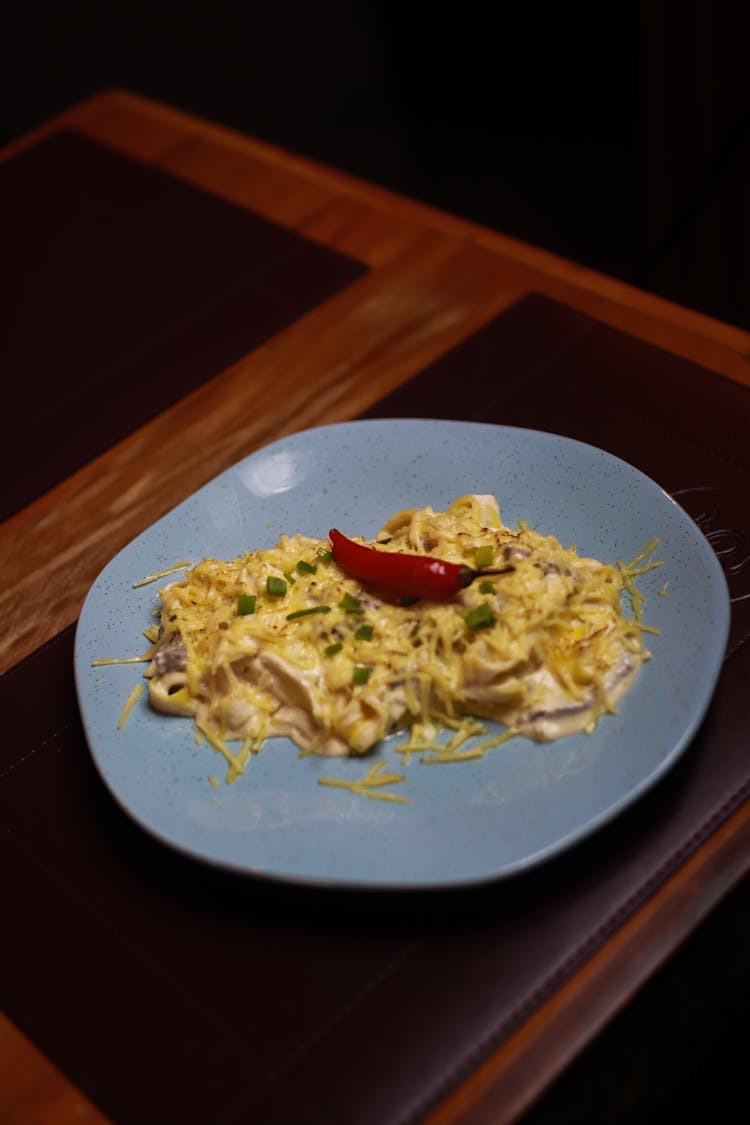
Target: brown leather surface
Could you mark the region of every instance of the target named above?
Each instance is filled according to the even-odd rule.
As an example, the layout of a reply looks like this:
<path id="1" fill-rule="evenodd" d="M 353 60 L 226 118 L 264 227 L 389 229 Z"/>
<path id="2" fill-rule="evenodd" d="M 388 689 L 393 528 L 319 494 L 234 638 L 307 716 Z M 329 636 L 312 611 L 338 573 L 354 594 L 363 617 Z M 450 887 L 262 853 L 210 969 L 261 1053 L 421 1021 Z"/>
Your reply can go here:
<path id="1" fill-rule="evenodd" d="M 4 285 L 0 364 L 3 375 L 4 418 L 0 443 L 0 519 L 8 515 L 364 273 L 364 265 L 154 168 L 108 149 L 76 133 L 62 131 L 0 164 L 0 221 Z"/>
<path id="2" fill-rule="evenodd" d="M 747 453 L 741 438 L 750 424 L 750 394 L 733 384 L 602 326 L 553 302 L 535 296 L 520 303 L 379 406 L 382 416 L 413 413 L 479 418 L 551 429 L 593 442 L 633 461 L 670 488 L 712 501 L 698 512 L 723 555 L 734 600 L 733 642 L 711 708 L 691 747 L 668 777 L 641 802 L 577 849 L 522 877 L 478 889 L 413 895 L 335 893 L 264 884 L 197 866 L 153 842 L 120 812 L 99 782 L 85 745 L 73 689 L 71 628 L 0 679 L 0 707 L 6 719 L 0 755 L 0 874 L 8 908 L 0 936 L 3 969 L 0 1002 L 13 1020 L 110 1116 L 121 1123 L 262 1121 L 266 1125 L 379 1125 L 415 1122 L 575 969 L 750 791 L 744 692 L 750 676 L 747 607 L 747 505 Z M 606 371 L 606 394 L 597 390 Z"/>

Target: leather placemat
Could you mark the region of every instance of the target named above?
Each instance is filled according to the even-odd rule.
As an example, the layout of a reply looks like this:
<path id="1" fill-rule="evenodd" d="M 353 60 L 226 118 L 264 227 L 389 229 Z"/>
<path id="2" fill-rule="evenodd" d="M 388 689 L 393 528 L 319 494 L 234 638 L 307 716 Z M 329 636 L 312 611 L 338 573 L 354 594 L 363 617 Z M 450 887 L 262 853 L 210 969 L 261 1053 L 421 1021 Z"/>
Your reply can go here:
<path id="1" fill-rule="evenodd" d="M 7 516 L 363 274 L 366 266 L 156 168 L 116 152 L 75 133 L 64 130 L 0 163 L 0 240 L 5 278 L 0 353 L 4 395 L 0 448 L 0 519 Z"/>
<path id="2" fill-rule="evenodd" d="M 72 682 L 72 627 L 0 679 L 0 706 L 6 720 L 0 755 L 0 870 L 8 908 L 0 936 L 3 969 L 0 1002 L 11 1018 L 113 1119 L 126 1125 L 174 1120 L 222 1125 L 250 1121 L 273 1125 L 403 1125 L 416 1122 L 576 968 L 749 793 L 750 777 L 743 696 L 750 672 L 741 534 L 747 535 L 747 512 L 732 506 L 735 493 L 747 494 L 747 459 L 739 436 L 750 420 L 750 395 L 732 383 L 642 344 L 542 297 L 523 301 L 380 405 L 382 416 L 423 410 L 426 400 L 446 415 L 492 418 L 590 438 L 645 468 L 658 456 L 673 487 L 713 500 L 700 514 L 724 557 L 733 594 L 733 640 L 711 708 L 691 747 L 657 789 L 592 839 L 534 872 L 494 885 L 460 891 L 406 895 L 310 890 L 247 880 L 192 863 L 152 841 L 120 812 L 98 779 L 84 742 Z M 633 423 L 632 412 L 658 416 L 670 411 L 669 433 Z M 621 380 L 629 386 L 629 414 L 609 391 Z M 712 427 L 726 413 L 728 430 Z M 679 389 L 680 408 L 668 401 Z"/>

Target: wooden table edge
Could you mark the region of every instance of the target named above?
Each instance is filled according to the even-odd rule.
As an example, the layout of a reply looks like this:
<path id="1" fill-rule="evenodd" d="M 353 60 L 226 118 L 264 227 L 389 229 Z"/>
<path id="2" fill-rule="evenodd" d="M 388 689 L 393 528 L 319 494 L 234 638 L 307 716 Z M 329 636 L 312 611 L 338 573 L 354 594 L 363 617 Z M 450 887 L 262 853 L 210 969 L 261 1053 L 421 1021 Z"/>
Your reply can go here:
<path id="1" fill-rule="evenodd" d="M 424 1125 L 474 1125 L 515 1121 L 624 1005 L 750 869 L 750 802 L 743 804 L 699 849 L 545 1002 L 522 1025 L 479 1063 L 470 1077 L 445 1096 L 439 1107 L 426 1116 Z M 392 192 L 263 141 L 247 137 L 124 90 L 108 90 L 87 99 L 3 150 L 6 157 L 63 127 L 76 127 L 90 112 L 116 106 L 159 115 L 259 157 L 293 173 L 317 180 L 329 188 L 355 195 L 372 205 L 429 225 L 455 239 L 464 239 L 609 301 L 634 309 L 644 317 L 662 320 L 693 337 L 709 340 L 746 360 L 750 355 L 750 334 L 559 257 Z"/>
<path id="2" fill-rule="evenodd" d="M 268 141 L 245 135 L 229 127 L 125 89 L 113 87 L 87 97 L 5 147 L 1 156 L 7 158 L 62 128 L 81 125 L 85 118 L 118 107 L 150 115 L 254 155 L 292 173 L 400 216 L 428 225 L 453 238 L 464 239 L 572 285 L 584 292 L 597 294 L 655 320 L 665 321 L 693 335 L 714 342 L 750 360 L 750 332 L 674 302 L 533 245 L 406 196 Z"/>
<path id="3" fill-rule="evenodd" d="M 306 156 L 301 156 L 273 143 L 251 137 L 172 107 L 157 104 L 142 96 L 122 89 L 113 89 L 96 96 L 103 100 L 110 99 L 159 113 L 170 119 L 196 124 L 201 131 L 222 139 L 225 143 L 239 147 L 294 173 L 316 180 L 332 190 L 342 190 L 370 204 L 427 224 L 452 237 L 468 239 L 495 252 L 524 263 L 541 272 L 557 276 L 582 288 L 608 294 L 614 300 L 679 325 L 698 335 L 704 335 L 750 358 L 750 333 L 696 311 L 688 309 L 593 269 L 573 262 L 551 252 L 370 182 Z"/>
<path id="4" fill-rule="evenodd" d="M 471 1075 L 446 1095 L 440 1106 L 423 1118 L 422 1125 L 503 1125 L 518 1120 L 649 980 L 710 913 L 750 872 L 750 799 L 740 806 L 594 953 L 504 1041 L 481 1060 Z"/>

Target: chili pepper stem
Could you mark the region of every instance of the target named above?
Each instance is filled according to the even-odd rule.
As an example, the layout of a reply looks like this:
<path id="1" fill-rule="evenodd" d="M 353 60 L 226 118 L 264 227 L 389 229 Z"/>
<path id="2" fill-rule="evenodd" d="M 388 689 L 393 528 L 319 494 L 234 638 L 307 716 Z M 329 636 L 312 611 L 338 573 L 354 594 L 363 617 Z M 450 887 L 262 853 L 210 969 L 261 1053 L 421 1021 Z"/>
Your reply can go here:
<path id="1" fill-rule="evenodd" d="M 510 564 L 502 568 L 491 569 L 487 568 L 474 569 L 467 567 L 462 567 L 462 572 L 460 578 L 463 587 L 467 587 L 478 578 L 489 576 L 495 576 L 505 574 L 515 570 L 515 566 Z"/>

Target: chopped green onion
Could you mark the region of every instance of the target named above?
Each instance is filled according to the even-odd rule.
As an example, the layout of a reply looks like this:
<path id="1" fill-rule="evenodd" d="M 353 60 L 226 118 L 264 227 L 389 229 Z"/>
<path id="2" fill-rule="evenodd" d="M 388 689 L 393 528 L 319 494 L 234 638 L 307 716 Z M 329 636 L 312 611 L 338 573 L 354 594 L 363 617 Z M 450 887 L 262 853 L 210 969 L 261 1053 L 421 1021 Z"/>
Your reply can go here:
<path id="1" fill-rule="evenodd" d="M 299 560 L 296 564 L 296 568 L 300 573 L 313 574 L 317 573 L 317 567 L 304 560 Z"/>
<path id="2" fill-rule="evenodd" d="M 332 553 L 329 549 L 322 547 L 318 547 L 316 553 L 318 557 L 325 562 L 330 562 L 334 558 Z"/>
<path id="3" fill-rule="evenodd" d="M 352 675 L 352 682 L 355 684 L 366 684 L 368 681 L 372 672 L 372 667 L 367 665 L 355 665 Z"/>
<path id="4" fill-rule="evenodd" d="M 341 642 L 329 644 L 324 650 L 324 654 L 330 657 L 336 654 L 342 650 L 343 646 Z"/>
<path id="5" fill-rule="evenodd" d="M 420 627 L 420 622 L 415 622 L 412 626 L 410 632 L 410 636 L 415 637 L 419 633 Z"/>
<path id="6" fill-rule="evenodd" d="M 355 631 L 354 636 L 356 640 L 371 640 L 374 632 L 373 626 L 369 624 L 363 624 Z"/>
<path id="7" fill-rule="evenodd" d="M 495 588 L 492 582 L 487 580 L 482 582 L 478 587 L 480 592 L 487 594 L 491 594 L 495 592 Z"/>
<path id="8" fill-rule="evenodd" d="M 292 620 L 314 614 L 326 613 L 330 612 L 331 607 L 327 605 L 322 605 L 300 610 L 287 614 L 285 619 Z"/>
<path id="9" fill-rule="evenodd" d="M 291 585 L 295 584 L 296 580 L 292 574 L 288 572 L 284 572 L 284 576 L 288 583 Z"/>
<path id="10" fill-rule="evenodd" d="M 382 539 L 377 540 L 378 544 L 385 545 L 391 542 L 391 537 L 387 537 Z"/>
<path id="11" fill-rule="evenodd" d="M 474 631 L 492 626 L 496 619 L 488 603 L 483 602 L 468 613 L 464 619 L 467 626 L 470 630 Z"/>
<path id="12" fill-rule="evenodd" d="M 343 596 L 341 602 L 339 603 L 339 607 L 348 613 L 362 613 L 362 606 L 360 600 L 352 596 L 350 593 L 346 592 Z"/>
<path id="13" fill-rule="evenodd" d="M 237 614 L 242 616 L 254 614 L 256 609 L 256 596 L 248 594 L 239 594 L 237 601 Z"/>
<path id="14" fill-rule="evenodd" d="M 492 547 L 487 545 L 476 548 L 475 555 L 476 566 L 479 568 L 489 566 L 493 560 L 493 551 Z"/>
<path id="15" fill-rule="evenodd" d="M 268 576 L 266 584 L 266 591 L 269 596 L 276 597 L 282 597 L 286 594 L 287 588 L 287 583 L 282 579 L 275 576 Z"/>

